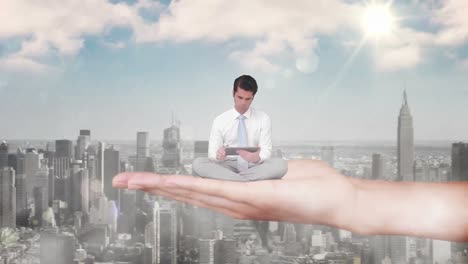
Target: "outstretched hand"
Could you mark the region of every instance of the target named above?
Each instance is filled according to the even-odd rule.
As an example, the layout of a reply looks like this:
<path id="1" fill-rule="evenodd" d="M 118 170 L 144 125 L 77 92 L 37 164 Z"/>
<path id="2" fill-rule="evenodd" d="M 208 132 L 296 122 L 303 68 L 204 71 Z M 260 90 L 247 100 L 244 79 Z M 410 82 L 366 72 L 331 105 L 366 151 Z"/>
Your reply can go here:
<path id="1" fill-rule="evenodd" d="M 197 206 L 212 209 L 238 219 L 244 219 L 282 221 L 305 223 L 327 224 L 340 228 L 345 227 L 353 211 L 355 192 L 352 182 L 346 177 L 340 174 L 321 161 L 311 160 L 296 160 L 288 162 L 288 173 L 280 180 L 270 180 L 245 182 L 226 181 L 202 178 L 186 175 L 164 175 L 140 172 L 127 172 L 121 173 L 114 177 L 113 182 L 114 187 L 140 190 Z"/>

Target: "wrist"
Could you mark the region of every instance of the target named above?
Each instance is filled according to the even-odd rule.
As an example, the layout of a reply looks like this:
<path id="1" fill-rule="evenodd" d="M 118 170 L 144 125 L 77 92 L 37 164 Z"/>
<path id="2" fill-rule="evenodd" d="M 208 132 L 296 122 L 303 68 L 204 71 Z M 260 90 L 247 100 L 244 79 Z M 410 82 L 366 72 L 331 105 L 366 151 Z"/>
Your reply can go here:
<path id="1" fill-rule="evenodd" d="M 364 223 L 359 220 L 362 216 L 363 211 L 360 208 L 362 197 L 362 190 L 359 186 L 359 179 L 357 179 L 340 175 L 342 180 L 343 185 L 341 189 L 342 190 L 338 196 L 336 201 L 337 205 L 333 213 L 332 212 L 334 225 L 338 228 L 361 234 L 368 228 Z M 366 215 L 369 212 L 365 212 Z"/>

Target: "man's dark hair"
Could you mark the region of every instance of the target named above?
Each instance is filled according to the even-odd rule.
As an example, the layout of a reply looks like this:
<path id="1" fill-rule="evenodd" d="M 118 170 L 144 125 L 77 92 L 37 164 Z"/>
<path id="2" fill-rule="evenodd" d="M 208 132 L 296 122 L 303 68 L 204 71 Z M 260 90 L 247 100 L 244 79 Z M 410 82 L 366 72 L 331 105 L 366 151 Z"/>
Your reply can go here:
<path id="1" fill-rule="evenodd" d="M 255 79 L 252 77 L 248 75 L 243 75 L 235 79 L 233 86 L 233 93 L 237 92 L 238 87 L 242 88 L 244 90 L 253 92 L 253 95 L 255 95 L 258 89 L 258 87 Z"/>

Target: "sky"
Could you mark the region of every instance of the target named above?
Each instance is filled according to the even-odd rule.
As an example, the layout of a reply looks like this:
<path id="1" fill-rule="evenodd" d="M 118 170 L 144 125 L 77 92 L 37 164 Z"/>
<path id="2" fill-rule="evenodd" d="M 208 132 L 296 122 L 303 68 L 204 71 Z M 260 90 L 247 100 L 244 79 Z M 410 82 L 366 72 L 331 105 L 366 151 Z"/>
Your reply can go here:
<path id="1" fill-rule="evenodd" d="M 131 1 L 85 0 L 8 0 L 0 2 L 0 16 L 5 23 L 0 24 L 0 139 L 76 139 L 80 129 L 90 129 L 94 140 L 135 140 L 137 131 L 149 131 L 151 140 L 162 140 L 162 129 L 171 126 L 173 114 L 180 122 L 182 137 L 186 140 L 208 140 L 212 119 L 233 106 L 232 83 L 239 75 L 248 74 L 256 78 L 259 88 L 252 107 L 266 112 L 272 119 L 273 140 L 357 140 L 361 141 L 396 140 L 397 119 L 405 88 L 413 117 L 415 140 L 443 140 L 460 141 L 468 139 L 468 20 L 468 2 L 463 0 L 397 1 L 314 1 L 238 0 L 162 1 L 140 0 Z M 391 16 L 391 27 L 384 32 L 371 32 L 370 27 L 380 24 L 365 19 L 371 6 L 384 7 Z"/>

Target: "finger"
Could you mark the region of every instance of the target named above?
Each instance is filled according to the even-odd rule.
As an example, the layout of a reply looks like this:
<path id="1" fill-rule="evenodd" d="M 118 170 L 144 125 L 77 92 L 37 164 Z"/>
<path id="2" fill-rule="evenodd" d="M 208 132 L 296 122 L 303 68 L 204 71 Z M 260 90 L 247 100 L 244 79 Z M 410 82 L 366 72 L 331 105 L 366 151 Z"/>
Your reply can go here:
<path id="1" fill-rule="evenodd" d="M 249 154 L 245 152 L 247 151 L 242 150 L 238 150 L 238 152 L 239 156 L 240 156 L 245 159 L 249 157 L 247 157 L 248 155 Z"/>
<path id="2" fill-rule="evenodd" d="M 189 203 L 196 206 L 211 209 L 228 215 L 232 217 L 239 218 L 244 218 L 248 217 L 251 219 L 266 214 L 259 213 L 257 209 L 250 207 L 240 203 L 233 202 L 227 199 L 210 196 L 198 193 L 191 193 L 187 191 L 182 190 L 163 190 L 156 188 L 154 189 L 148 190 L 151 194 L 159 195 L 182 202 Z"/>
<path id="3" fill-rule="evenodd" d="M 137 174 L 128 181 L 128 188 L 135 189 L 150 189 L 155 188 L 167 191 L 178 188 L 179 189 L 187 190 L 194 193 L 200 193 L 213 196 L 222 197 L 237 202 L 245 203 L 251 201 L 254 197 L 249 189 L 249 182 L 240 182 L 205 179 L 188 175 L 172 175 L 168 176 L 164 175 L 159 175 Z"/>
<path id="4" fill-rule="evenodd" d="M 209 204 L 207 204 L 197 200 L 191 200 L 184 196 L 182 196 L 165 191 L 161 190 L 155 190 L 151 192 L 151 193 L 171 199 L 196 206 L 216 211 L 236 219 L 243 219 L 245 220 L 250 219 L 245 213 L 236 211 L 230 208 L 219 207 Z"/>
<path id="5" fill-rule="evenodd" d="M 128 181 L 133 177 L 138 174 L 150 174 L 152 173 L 142 172 L 137 172 L 139 173 L 131 172 L 123 172 L 114 176 L 112 183 L 113 187 L 118 188 L 127 188 L 128 186 Z"/>

